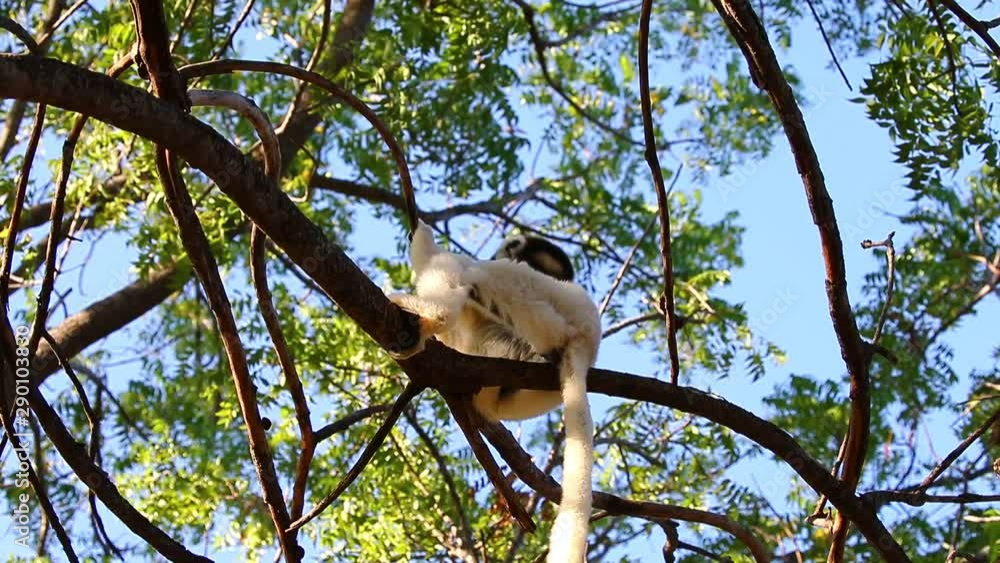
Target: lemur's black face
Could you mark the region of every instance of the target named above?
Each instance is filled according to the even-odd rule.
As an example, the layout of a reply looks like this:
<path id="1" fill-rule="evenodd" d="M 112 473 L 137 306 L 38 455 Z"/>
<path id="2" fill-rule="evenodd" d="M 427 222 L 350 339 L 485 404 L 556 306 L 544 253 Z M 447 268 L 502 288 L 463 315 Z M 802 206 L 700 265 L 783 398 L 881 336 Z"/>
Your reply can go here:
<path id="1" fill-rule="evenodd" d="M 555 244 L 541 237 L 526 235 L 519 235 L 507 239 L 498 250 L 493 258 L 504 258 L 524 263 L 537 271 L 559 280 L 566 281 L 573 281 L 575 274 L 571 261 L 565 252 Z"/>

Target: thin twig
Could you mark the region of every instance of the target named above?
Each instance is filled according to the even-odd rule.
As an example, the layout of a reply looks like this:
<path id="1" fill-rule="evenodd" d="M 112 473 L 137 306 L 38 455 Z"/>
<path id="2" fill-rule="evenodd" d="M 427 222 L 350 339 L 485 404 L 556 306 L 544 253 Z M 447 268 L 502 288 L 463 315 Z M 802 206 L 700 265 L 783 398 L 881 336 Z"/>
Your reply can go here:
<path id="1" fill-rule="evenodd" d="M 156 157 L 157 168 L 167 204 L 180 233 L 183 245 L 207 298 L 218 328 L 226 354 L 247 432 L 251 456 L 263 493 L 263 497 L 275 526 L 282 552 L 287 561 L 294 562 L 301 560 L 301 550 L 294 535 L 286 531 L 290 519 L 274 464 L 256 397 L 256 387 L 253 382 L 233 312 L 207 239 L 175 161 L 165 148 L 158 147 Z"/>
<path id="2" fill-rule="evenodd" d="M 73 367 L 74 371 L 87 378 L 94 384 L 97 389 L 95 397 L 95 404 L 99 401 L 102 395 L 106 396 L 113 404 L 127 427 L 132 429 L 139 435 L 142 440 L 150 441 L 150 437 L 146 430 L 140 427 L 137 423 L 133 415 L 129 413 L 125 407 L 108 387 L 105 381 L 103 381 L 100 375 L 78 360 L 69 360 Z M 95 412 L 102 410 L 95 407 Z M 46 334 L 52 335 L 46 330 Z M 53 336 L 52 338 L 58 342 Z M 100 421 L 101 417 L 97 419 Z"/>
<path id="3" fill-rule="evenodd" d="M 514 0 L 515 4 L 520 8 L 529 27 L 529 35 L 538 59 L 542 74 L 544 79 L 555 92 L 565 101 L 584 119 L 590 122 L 602 130 L 629 144 L 638 145 L 638 141 L 632 139 L 623 131 L 616 129 L 597 118 L 575 100 L 551 74 L 547 64 L 546 43 L 539 31 L 535 18 L 536 13 L 534 7 L 523 0 Z"/>
<path id="4" fill-rule="evenodd" d="M 952 12 L 975 33 L 980 37 L 998 59 L 1000 59 L 1000 44 L 989 35 L 990 25 L 977 19 L 964 9 L 954 0 L 938 0 L 943 4 Z"/>
<path id="5" fill-rule="evenodd" d="M 37 104 L 34 120 L 20 171 L 16 183 L 14 203 L 10 214 L 7 234 L 2 257 L 0 261 L 0 308 L 6 314 L 9 302 L 8 290 L 14 250 L 16 246 L 16 239 L 19 229 L 19 222 L 26 195 L 27 186 L 30 176 L 30 172 L 43 128 L 46 109 L 46 104 Z M 31 54 L 41 54 L 39 46 L 30 34 L 20 24 L 5 16 L 0 16 L 0 27 L 8 30 L 24 43 Z M 16 132 L 9 131 L 13 138 Z"/>
<path id="6" fill-rule="evenodd" d="M 846 84 L 849 90 L 853 91 L 851 84 L 837 57 L 826 31 L 822 20 L 819 16 L 816 10 L 812 0 L 806 0 L 813 17 L 817 24 L 832 60 Z"/>
<path id="7" fill-rule="evenodd" d="M 652 173 L 657 199 L 660 228 L 660 249 L 661 253 L 664 289 L 662 301 L 664 306 L 667 334 L 667 342 L 671 374 L 671 384 L 678 384 L 680 366 L 677 345 L 677 321 L 674 298 L 674 283 L 673 262 L 671 248 L 671 228 L 668 198 L 656 150 L 656 143 L 654 127 L 652 120 L 652 107 L 650 94 L 648 48 L 652 0 L 643 0 L 640 18 L 638 64 L 639 68 L 641 108 L 645 143 L 645 159 Z"/>
<path id="8" fill-rule="evenodd" d="M 813 524 L 820 519 L 825 519 L 830 517 L 830 513 L 825 509 L 828 498 L 825 494 L 821 494 L 817 503 L 817 505 L 813 512 L 805 519 L 807 523 Z M 842 464 L 848 438 L 848 434 L 844 434 L 837 455 L 830 472 L 835 478 L 838 474 Z"/>
<path id="9" fill-rule="evenodd" d="M 1000 409 L 998 409 L 982 424 L 971 434 L 967 437 L 957 446 L 940 462 L 932 470 L 913 492 L 920 493 L 925 492 L 946 469 L 977 439 L 990 429 L 997 420 L 1000 420 Z"/>
<path id="10" fill-rule="evenodd" d="M 404 197 L 386 189 L 353 181 L 316 174 L 310 179 L 309 187 L 332 192 L 359 199 L 371 204 L 382 204 L 405 211 L 407 205 Z M 419 211 L 419 218 L 430 226 L 465 214 L 485 214 L 503 218 L 507 216 L 503 208 L 512 202 L 522 200 L 528 190 L 509 194 L 473 202 L 450 205 L 441 209 L 428 211 Z"/>
<path id="11" fill-rule="evenodd" d="M 601 303 L 599 307 L 599 315 L 602 316 L 606 311 L 612 298 L 629 268 L 639 248 L 651 229 L 656 223 L 656 217 L 653 217 L 641 233 L 629 251 L 612 282 L 612 284 Z"/>
<path id="12" fill-rule="evenodd" d="M 940 35 L 945 45 L 945 52 L 948 62 L 948 68 L 952 87 L 951 100 L 954 106 L 956 119 L 960 119 L 962 115 L 961 109 L 959 104 L 958 87 L 957 64 L 955 58 L 955 52 L 950 39 L 948 35 L 948 31 L 945 25 L 934 0 L 927 0 L 929 10 Z"/>
<path id="13" fill-rule="evenodd" d="M 265 242 L 267 236 L 254 225 L 251 235 L 251 250 L 252 280 L 257 294 L 259 307 L 282 370 L 286 387 L 292 397 L 300 434 L 301 448 L 297 463 L 290 508 L 290 516 L 293 520 L 300 517 L 303 509 L 306 486 L 311 462 L 315 450 L 316 442 L 313 432 L 308 404 L 295 363 L 282 331 L 278 314 L 268 287 L 265 258 L 266 254 Z"/>
<path id="14" fill-rule="evenodd" d="M 90 431 L 88 443 L 88 452 L 91 462 L 100 467 L 100 427 L 101 417 L 99 413 L 100 408 L 92 406 L 84 388 L 71 363 L 67 359 L 60 346 L 47 330 L 43 330 L 41 337 L 49 346 L 75 389 L 80 400 L 81 406 L 88 420 Z M 94 491 L 88 488 L 87 495 L 91 518 L 98 539 L 108 552 L 113 552 L 121 561 L 125 560 L 121 552 L 108 535 L 102 518 L 97 508 L 97 497 Z M 100 405 L 100 391 L 95 399 Z"/>
<path id="15" fill-rule="evenodd" d="M 57 251 L 62 231 L 62 223 L 68 180 L 72 169 L 73 153 L 79 132 L 73 137 L 72 132 L 64 142 L 62 150 L 62 163 L 59 180 L 52 201 L 49 219 L 50 227 L 45 254 L 45 268 L 37 300 L 36 312 L 29 339 L 29 357 L 34 357 L 47 321 L 51 296 L 55 284 Z"/>
<path id="16" fill-rule="evenodd" d="M 46 104 L 38 104 L 29 140 L 16 182 L 15 197 L 9 220 L 7 236 L 4 245 L 3 257 L 0 261 L 0 308 L 5 314 L 9 304 L 8 288 L 10 272 L 15 248 L 21 212 L 23 208 L 32 164 L 43 128 L 46 109 Z"/>
<path id="17" fill-rule="evenodd" d="M 887 318 L 887 313 L 891 303 L 894 289 L 895 267 L 895 251 L 893 243 L 894 231 L 889 233 L 886 239 L 882 241 L 874 242 L 870 240 L 864 240 L 861 244 L 862 248 L 867 249 L 882 247 L 886 248 L 887 274 L 887 282 L 886 297 L 880 312 L 871 344 L 877 346 L 881 337 L 884 325 Z"/>
<path id="18" fill-rule="evenodd" d="M 377 414 L 391 410 L 392 405 L 387 404 L 366 407 L 345 416 L 314 431 L 315 442 L 319 443 L 337 434 L 345 431 L 355 424 Z"/>
<path id="19" fill-rule="evenodd" d="M 370 462 L 411 400 L 422 391 L 422 387 L 410 382 L 404 388 L 394 403 L 388 414 L 353 465 L 332 491 L 328 494 L 308 512 L 288 526 L 289 531 L 297 530 L 319 515 L 337 499 L 353 482 L 360 475 Z"/>
<path id="20" fill-rule="evenodd" d="M 177 45 L 182 41 L 183 35 L 190 23 L 195 10 L 198 6 L 199 0 L 189 0 L 187 7 L 177 27 L 177 32 L 175 38 L 170 42 L 169 49 L 170 52 L 175 51 Z"/>
<path id="21" fill-rule="evenodd" d="M 230 46 L 234 37 L 250 13 L 256 0 L 246 0 L 246 1 L 238 17 L 219 46 L 209 59 L 216 60 L 220 58 Z"/>
<path id="22" fill-rule="evenodd" d="M 63 234 L 62 221 L 64 210 L 65 197 L 74 159 L 74 152 L 79 138 L 88 119 L 86 115 L 80 115 L 76 119 L 62 146 L 62 159 L 59 177 L 57 181 L 55 193 L 51 201 L 49 214 L 50 232 L 46 241 L 44 264 L 45 268 L 37 301 L 36 316 L 33 322 L 28 348 L 30 357 L 34 359 L 47 319 L 51 293 L 53 289 L 56 270 L 55 264 L 57 247 Z M 129 57 L 121 57 L 107 71 L 107 76 L 118 77 L 131 63 Z M 6 284 L 6 276 L 0 278 L 0 301 L 6 305 L 9 295 Z M 36 113 L 36 122 L 32 132 L 33 143 L 37 146 L 36 129 L 40 129 L 40 122 Z M 30 140 L 28 148 L 33 158 L 34 148 Z M 5 255 L 4 268 L 10 267 Z M 16 230 L 16 226 L 12 226 L 9 238 Z M 39 105 L 43 117 L 45 106 Z M 16 217 L 12 212 L 11 221 L 14 224 Z M 26 165 L 30 163 L 26 153 Z M 12 245 L 6 250 L 13 251 Z"/>
<path id="23" fill-rule="evenodd" d="M 90 0 L 77 0 L 73 5 L 69 6 L 66 10 L 62 12 L 58 19 L 50 28 L 43 32 L 38 41 L 40 47 L 45 48 L 50 40 L 54 35 L 55 31 L 57 30 L 82 7 Z"/>
<path id="24" fill-rule="evenodd" d="M 59 345 L 47 330 L 43 330 L 41 336 L 51 348 L 57 360 L 71 382 L 78 395 L 83 410 L 88 420 L 90 427 L 90 437 L 88 450 L 92 461 L 96 460 L 98 443 L 96 434 L 97 430 L 98 419 L 87 396 L 86 391 L 71 364 L 67 360 L 65 355 Z"/>
<path id="25" fill-rule="evenodd" d="M 606 338 L 631 326 L 666 317 L 660 311 L 654 311 L 643 314 L 622 320 L 604 330 L 602 334 L 602 339 Z"/>

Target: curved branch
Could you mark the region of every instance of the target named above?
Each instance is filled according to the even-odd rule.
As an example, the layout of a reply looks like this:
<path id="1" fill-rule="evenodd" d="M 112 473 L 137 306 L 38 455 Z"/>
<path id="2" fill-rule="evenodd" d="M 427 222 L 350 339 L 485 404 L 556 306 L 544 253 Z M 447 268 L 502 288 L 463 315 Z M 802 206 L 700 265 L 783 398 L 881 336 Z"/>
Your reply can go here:
<path id="1" fill-rule="evenodd" d="M 673 262 L 671 246 L 671 227 L 668 198 L 662 172 L 656 150 L 656 141 L 652 117 L 652 109 L 650 92 L 648 50 L 650 20 L 652 8 L 652 0 L 643 0 L 641 9 L 639 39 L 639 66 L 641 109 L 645 146 L 644 155 L 652 176 L 657 200 L 660 229 L 660 245 L 664 290 L 662 302 L 666 320 L 668 354 L 670 363 L 671 383 L 677 384 L 679 376 L 679 356 L 677 346 L 678 319 L 675 311 Z"/>
<path id="2" fill-rule="evenodd" d="M 852 492 L 856 489 L 861 476 L 867 450 L 870 427 L 870 385 L 866 349 L 859 333 L 849 300 L 842 243 L 831 197 L 827 189 L 818 158 L 800 109 L 772 48 L 762 25 L 748 0 L 712 0 L 745 57 L 756 85 L 766 91 L 781 121 L 803 183 L 813 220 L 819 231 L 826 272 L 826 290 L 831 317 L 850 379 L 850 393 L 851 409 L 842 475 L 843 481 Z M 835 522 L 828 562 L 842 561 L 847 532 L 847 522 L 839 513 Z"/>
<path id="3" fill-rule="evenodd" d="M 591 368 L 586 386 L 592 392 L 659 405 L 702 417 L 726 427 L 756 443 L 782 460 L 816 491 L 827 496 L 832 504 L 849 520 L 854 523 L 873 547 L 890 563 L 910 562 L 909 558 L 874 512 L 846 485 L 832 476 L 826 468 L 808 454 L 792 436 L 777 426 L 723 399 L 690 387 L 678 386 L 659 380 L 611 370 Z M 445 392 L 467 390 L 469 386 L 502 386 L 514 388 L 555 390 L 559 388 L 557 371 L 550 365 L 462 355 L 435 342 L 430 342 L 424 352 L 402 363 L 408 373 L 425 385 Z M 454 373 L 463 373 L 463 378 L 450 377 Z"/>
<path id="4" fill-rule="evenodd" d="M 401 415 L 412 399 L 418 395 L 424 388 L 411 382 L 402 391 L 390 409 L 386 418 L 380 425 L 356 461 L 333 490 L 329 493 L 308 512 L 300 518 L 290 523 L 287 530 L 292 531 L 300 528 L 323 512 L 328 507 L 349 487 L 371 461 Z"/>
<path id="5" fill-rule="evenodd" d="M 399 175 L 405 204 L 404 209 L 408 220 L 411 234 L 416 228 L 418 209 L 416 204 L 414 190 L 408 165 L 401 147 L 393 134 L 377 114 L 359 98 L 317 73 L 290 65 L 274 62 L 243 60 L 219 60 L 188 65 L 180 70 L 181 76 L 188 77 L 197 77 L 242 71 L 274 73 L 296 78 L 304 81 L 324 91 L 331 97 L 342 102 L 360 114 L 374 128 L 388 148 L 395 162 Z"/>
<path id="6" fill-rule="evenodd" d="M 594 492 L 593 497 L 594 507 L 606 510 L 612 514 L 632 515 L 652 519 L 672 519 L 705 524 L 721 529 L 734 536 L 746 546 L 758 563 L 771 562 L 772 554 L 756 536 L 747 528 L 723 515 L 701 510 L 652 502 L 637 502 L 606 493 Z M 521 480 L 553 502 L 560 502 L 562 491 L 561 486 L 550 476 L 540 470 L 532 461 L 530 455 L 521 448 L 517 441 L 503 425 L 494 422 L 483 425 L 483 432 Z"/>
<path id="7" fill-rule="evenodd" d="M 414 334 L 408 320 L 345 254 L 299 211 L 291 200 L 268 182 L 260 170 L 211 128 L 154 98 L 143 91 L 71 65 L 35 57 L 0 55 L 0 97 L 16 97 L 40 101 L 71 110 L 87 112 L 99 119 L 167 146 L 211 177 L 264 232 L 309 274 L 365 332 L 386 348 L 402 346 Z M 857 527 L 886 560 L 895 563 L 910 560 L 871 510 L 850 489 L 832 477 L 825 468 L 809 456 L 793 438 L 779 428 L 723 400 L 687 387 L 674 386 L 648 378 L 596 369 L 591 371 L 587 387 L 593 391 L 641 401 L 649 401 L 704 417 L 728 427 L 758 443 L 788 463 L 816 491 L 827 494 L 833 504 Z M 400 364 L 415 382 L 441 389 L 468 393 L 483 385 L 558 390 L 558 375 L 552 366 L 462 355 L 432 341 L 424 352 Z M 464 373 L 462 378 L 447 377 L 453 373 Z"/>

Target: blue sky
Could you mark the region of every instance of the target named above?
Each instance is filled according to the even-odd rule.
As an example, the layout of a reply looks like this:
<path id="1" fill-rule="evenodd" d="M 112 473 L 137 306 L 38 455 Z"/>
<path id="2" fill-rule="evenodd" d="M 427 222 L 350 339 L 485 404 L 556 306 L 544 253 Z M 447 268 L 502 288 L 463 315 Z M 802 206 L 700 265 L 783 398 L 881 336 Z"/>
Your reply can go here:
<path id="1" fill-rule="evenodd" d="M 787 364 L 771 366 L 766 376 L 755 384 L 739 372 L 721 381 L 694 375 L 693 384 L 710 390 L 766 418 L 768 412 L 760 400 L 791 374 L 809 374 L 817 378 L 839 380 L 845 369 L 828 314 L 818 233 L 811 220 L 801 182 L 784 138 L 779 136 L 768 158 L 739 167 L 727 178 L 710 175 L 703 189 L 705 218 L 716 219 L 732 209 L 740 211 L 739 223 L 747 228 L 742 249 L 746 265 L 734 273 L 732 286 L 722 291 L 725 298 L 745 302 L 749 316 L 764 335 L 779 344 L 787 353 Z M 882 239 L 890 230 L 898 230 L 897 245 L 907 233 L 892 216 L 909 209 L 908 194 L 901 187 L 903 169 L 894 164 L 888 134 L 866 119 L 863 106 L 847 100 L 858 95 L 849 91 L 835 70 L 826 67 L 830 56 L 810 21 L 796 29 L 793 53 L 779 53 L 779 60 L 799 71 L 807 88 L 809 105 L 803 112 L 831 193 L 844 241 L 851 303 L 856 306 L 862 302 L 861 288 L 864 274 L 885 268 L 882 257 L 859 247 L 862 238 Z M 106 237 L 94 253 L 81 289 L 75 289 L 66 300 L 71 312 L 119 288 L 127 277 L 132 254 L 120 238 Z M 995 329 L 984 320 L 1000 313 L 999 300 L 986 298 L 978 315 L 962 322 L 945 341 L 955 345 L 955 366 L 961 375 L 973 367 L 987 365 L 995 340 Z M 647 353 L 637 354 L 623 333 L 604 342 L 599 365 L 649 375 L 663 368 L 662 360 Z M 376 222 L 365 220 L 353 238 L 358 254 L 394 252 L 395 241 L 385 239 L 389 231 Z M 762 461 L 745 465 L 743 484 L 759 483 L 768 490 L 792 480 L 790 471 Z M 951 417 L 932 416 L 927 427 L 937 453 L 948 451 L 957 440 L 950 429 Z M 126 334 L 117 334 L 92 349 L 104 349 L 114 355 L 132 357 L 135 345 Z M 142 377 L 137 363 L 108 369 L 116 388 L 129 378 Z M 856 89 L 868 72 L 864 62 L 845 59 L 845 70 Z M 36 171 L 45 169 L 42 163 L 59 155 L 58 145 L 48 142 L 36 161 Z M 640 546 L 652 556 L 658 554 L 663 539 L 658 532 Z M 83 260 L 90 244 L 79 244 L 67 264 L 77 264 Z M 76 287 L 78 280 L 75 272 L 60 279 L 60 288 Z M 113 525 L 111 534 L 132 542 L 129 532 Z M 956 389 L 955 401 L 963 398 L 969 382 L 965 379 Z M 0 546 L 0 557 L 28 555 Z M 692 189 L 690 177 L 682 177 L 676 189 Z M 50 325 L 62 319 L 61 311 L 52 317 Z M 321 411 L 315 410 L 317 422 L 323 419 Z M 102 279 L 93 277 L 96 272 L 107 273 Z"/>

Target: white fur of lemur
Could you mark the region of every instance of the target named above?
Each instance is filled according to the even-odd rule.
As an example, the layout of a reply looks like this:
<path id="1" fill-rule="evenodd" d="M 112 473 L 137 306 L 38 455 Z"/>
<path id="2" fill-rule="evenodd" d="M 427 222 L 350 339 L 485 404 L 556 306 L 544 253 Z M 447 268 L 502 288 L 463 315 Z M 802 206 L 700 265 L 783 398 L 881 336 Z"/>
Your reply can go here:
<path id="1" fill-rule="evenodd" d="M 420 221 L 410 245 L 410 257 L 415 276 L 416 295 L 391 295 L 395 304 L 420 316 L 420 341 L 414 348 L 398 353 L 396 357 L 407 357 L 422 350 L 426 338 L 433 335 L 446 345 L 466 354 L 544 362 L 546 357 L 558 357 L 561 391 L 511 390 L 495 387 L 482 389 L 473 399 L 476 408 L 489 420 L 520 420 L 540 415 L 563 403 L 566 434 L 563 474 L 563 495 L 552 531 L 547 562 L 552 563 L 585 563 L 587 533 L 592 504 L 593 424 L 586 391 L 586 373 L 596 359 L 601 333 L 597 308 L 583 288 L 572 282 L 558 280 L 533 269 L 526 264 L 503 259 L 484 261 L 454 254 L 437 246 L 429 227 Z"/>

